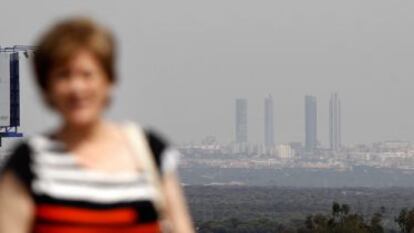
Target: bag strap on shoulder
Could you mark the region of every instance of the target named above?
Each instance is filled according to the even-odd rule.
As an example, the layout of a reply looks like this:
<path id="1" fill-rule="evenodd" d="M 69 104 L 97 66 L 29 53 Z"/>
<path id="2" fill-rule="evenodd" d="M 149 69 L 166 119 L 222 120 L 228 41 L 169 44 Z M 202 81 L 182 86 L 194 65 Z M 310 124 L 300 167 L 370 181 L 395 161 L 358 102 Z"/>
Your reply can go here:
<path id="1" fill-rule="evenodd" d="M 149 178 L 152 183 L 156 189 L 157 193 L 156 198 L 156 206 L 158 209 L 160 214 L 163 215 L 165 214 L 165 207 L 166 203 L 164 195 L 163 188 L 161 182 L 161 177 L 158 170 L 153 154 L 144 131 L 142 127 L 137 124 L 133 122 L 125 122 L 122 128 L 127 137 L 128 142 L 137 161 L 149 174 Z"/>

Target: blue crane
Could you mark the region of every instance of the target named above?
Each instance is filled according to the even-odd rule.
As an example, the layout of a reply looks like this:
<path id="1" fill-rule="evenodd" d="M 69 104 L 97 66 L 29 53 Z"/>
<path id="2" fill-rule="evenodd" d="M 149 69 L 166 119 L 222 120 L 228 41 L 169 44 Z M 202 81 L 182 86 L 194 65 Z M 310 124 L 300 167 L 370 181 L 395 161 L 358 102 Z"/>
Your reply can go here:
<path id="1" fill-rule="evenodd" d="M 19 132 L 18 128 L 20 125 L 20 89 L 19 58 L 19 53 L 22 52 L 26 59 L 30 57 L 30 52 L 35 50 L 35 46 L 20 45 L 16 45 L 12 47 L 0 47 L 0 53 L 9 53 L 10 65 L 10 106 L 6 106 L 10 109 L 9 121 L 9 125 L 0 125 L 0 148 L 2 144 L 2 138 L 11 137 L 22 137 L 23 133 Z"/>

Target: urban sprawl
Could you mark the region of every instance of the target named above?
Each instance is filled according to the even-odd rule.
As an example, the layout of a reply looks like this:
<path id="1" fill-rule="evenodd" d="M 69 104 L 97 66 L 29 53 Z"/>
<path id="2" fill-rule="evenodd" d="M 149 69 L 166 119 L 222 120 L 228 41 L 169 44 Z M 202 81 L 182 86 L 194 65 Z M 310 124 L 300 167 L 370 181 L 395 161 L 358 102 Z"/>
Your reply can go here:
<path id="1" fill-rule="evenodd" d="M 219 143 L 214 137 L 208 137 L 198 144 L 188 144 L 178 146 L 183 155 L 181 166 L 188 167 L 246 168 L 256 169 L 265 168 L 296 168 L 350 170 L 356 166 L 365 166 L 379 168 L 414 169 L 414 144 L 407 141 L 385 141 L 367 145 L 363 144 L 359 145 L 346 146 L 341 144 L 341 103 L 337 93 L 333 93 L 330 98 L 329 105 L 329 148 L 324 148 L 318 144 L 317 135 L 317 101 L 315 96 L 305 95 L 305 143 L 297 142 L 276 145 L 274 138 L 273 107 L 273 100 L 270 95 L 264 99 L 264 142 L 260 146 L 248 143 L 247 99 L 241 98 L 235 100 L 235 136 L 234 143 L 226 144 Z"/>

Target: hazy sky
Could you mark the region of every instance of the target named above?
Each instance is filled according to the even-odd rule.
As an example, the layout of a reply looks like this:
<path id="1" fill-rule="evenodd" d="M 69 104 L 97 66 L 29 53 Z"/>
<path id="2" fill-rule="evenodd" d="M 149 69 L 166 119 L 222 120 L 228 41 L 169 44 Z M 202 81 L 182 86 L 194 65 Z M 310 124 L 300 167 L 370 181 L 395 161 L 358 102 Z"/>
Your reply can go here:
<path id="1" fill-rule="evenodd" d="M 0 43 L 2 47 L 17 44 L 32 44 L 39 34 L 58 18 L 78 14 L 89 15 L 112 28 L 118 37 L 120 49 L 119 71 L 122 81 L 117 89 L 115 103 L 109 114 L 117 119 L 134 119 L 148 126 L 153 126 L 177 143 L 193 141 L 197 142 L 205 136 L 212 135 L 224 142 L 232 142 L 234 129 L 234 98 L 247 97 L 249 106 L 249 139 L 253 142 L 263 142 L 263 98 L 271 93 L 275 103 L 276 142 L 304 141 L 304 95 L 309 93 L 318 97 L 318 138 L 324 144 L 328 144 L 328 105 L 330 92 L 338 91 L 342 102 L 343 136 L 344 143 L 363 143 L 391 139 L 405 139 L 414 141 L 414 2 L 409 0 L 273 0 L 269 1 L 215 0 L 203 1 L 185 0 L 163 1 L 6 1 L 2 0 L 0 18 Z M 29 66 L 26 62 L 22 75 L 22 118 L 24 131 L 29 134 L 48 127 L 52 118 L 40 105 L 32 81 Z"/>

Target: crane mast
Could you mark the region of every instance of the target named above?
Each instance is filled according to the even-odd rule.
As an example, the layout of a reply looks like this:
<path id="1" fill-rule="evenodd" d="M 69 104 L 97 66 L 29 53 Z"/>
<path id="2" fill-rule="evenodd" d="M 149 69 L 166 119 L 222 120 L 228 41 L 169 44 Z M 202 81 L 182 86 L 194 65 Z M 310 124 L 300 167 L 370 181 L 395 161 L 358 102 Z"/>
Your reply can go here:
<path id="1" fill-rule="evenodd" d="M 9 70 L 10 82 L 9 84 L 10 88 L 9 93 L 10 95 L 6 97 L 9 98 L 9 106 L 6 107 L 10 109 L 9 118 L 9 125 L 0 125 L 0 148 L 2 145 L 2 138 L 11 137 L 17 138 L 19 137 L 23 137 L 23 133 L 19 132 L 18 128 L 20 125 L 20 81 L 19 58 L 19 54 L 22 53 L 24 54 L 25 58 L 30 58 L 30 52 L 35 51 L 35 46 L 23 45 L 15 45 L 11 47 L 0 47 L 0 53 L 10 53 L 9 60 Z"/>

